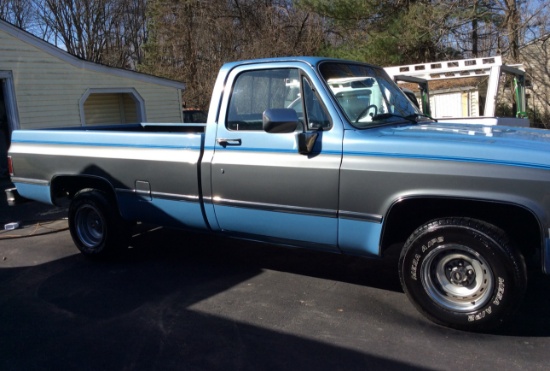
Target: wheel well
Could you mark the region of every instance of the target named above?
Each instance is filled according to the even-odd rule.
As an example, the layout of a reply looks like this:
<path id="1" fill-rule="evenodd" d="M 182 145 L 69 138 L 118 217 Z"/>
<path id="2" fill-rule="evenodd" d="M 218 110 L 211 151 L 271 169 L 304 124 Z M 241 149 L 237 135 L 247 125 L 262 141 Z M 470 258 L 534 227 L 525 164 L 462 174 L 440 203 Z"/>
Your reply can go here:
<path id="1" fill-rule="evenodd" d="M 414 198 L 400 201 L 392 206 L 386 217 L 381 246 L 383 252 L 390 246 L 398 243 L 402 243 L 420 226 L 433 219 L 447 217 L 470 217 L 488 222 L 504 230 L 511 239 L 526 257 L 531 256 L 541 244 L 541 231 L 539 222 L 532 212 L 518 205 L 474 200 L 430 198 Z"/>
<path id="2" fill-rule="evenodd" d="M 52 181 L 51 190 L 53 199 L 55 204 L 58 204 L 60 199 L 65 198 L 72 199 L 76 193 L 83 189 L 91 188 L 103 191 L 109 195 L 114 196 L 115 194 L 112 185 L 106 180 L 102 178 L 91 176 L 57 176 Z"/>

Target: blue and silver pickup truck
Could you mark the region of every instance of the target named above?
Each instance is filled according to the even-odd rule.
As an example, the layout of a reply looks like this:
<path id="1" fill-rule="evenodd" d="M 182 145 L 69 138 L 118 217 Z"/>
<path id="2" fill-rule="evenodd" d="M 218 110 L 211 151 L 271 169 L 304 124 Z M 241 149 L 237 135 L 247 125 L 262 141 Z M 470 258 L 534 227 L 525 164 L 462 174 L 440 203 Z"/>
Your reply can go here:
<path id="1" fill-rule="evenodd" d="M 216 81 L 206 124 L 193 126 L 182 124 L 148 124 L 105 127 L 84 127 L 71 130 L 15 130 L 9 154 L 12 181 L 22 197 L 52 204 L 69 197 L 69 227 L 76 245 L 85 256 L 104 257 L 128 247 L 133 224 L 139 221 L 158 225 L 207 231 L 248 239 L 366 257 L 382 257 L 390 246 L 402 245 L 398 268 L 404 291 L 419 311 L 434 322 L 459 329 L 478 330 L 494 327 L 514 313 L 527 286 L 527 270 L 524 257 L 538 262 L 534 268 L 550 274 L 550 132 L 536 129 L 474 125 L 442 124 L 422 115 L 381 68 L 367 64 L 323 58 L 297 57 L 234 62 L 223 66 Z"/>

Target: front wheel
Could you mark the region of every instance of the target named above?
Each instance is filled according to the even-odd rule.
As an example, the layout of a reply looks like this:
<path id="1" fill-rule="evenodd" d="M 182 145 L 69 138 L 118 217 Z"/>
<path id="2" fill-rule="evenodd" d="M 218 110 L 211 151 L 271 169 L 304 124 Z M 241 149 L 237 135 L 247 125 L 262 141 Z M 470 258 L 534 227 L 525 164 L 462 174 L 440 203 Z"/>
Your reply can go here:
<path id="1" fill-rule="evenodd" d="M 486 330 L 497 326 L 514 312 L 523 297 L 527 283 L 526 269 L 522 255 L 512 247 L 505 233 L 495 226 L 485 222 L 468 218 L 446 218 L 432 221 L 420 227 L 409 237 L 402 251 L 399 264 L 401 281 L 404 291 L 420 312 L 436 323 L 463 330 Z"/>
<path id="2" fill-rule="evenodd" d="M 119 214 L 117 209 L 112 206 L 117 204 L 111 200 L 104 192 L 97 190 L 87 189 L 78 192 L 72 201 L 69 207 L 69 227 L 72 238 L 75 244 L 84 256 L 95 258 L 103 258 L 111 256 L 127 247 L 131 231 L 131 225 L 122 219 Z"/>

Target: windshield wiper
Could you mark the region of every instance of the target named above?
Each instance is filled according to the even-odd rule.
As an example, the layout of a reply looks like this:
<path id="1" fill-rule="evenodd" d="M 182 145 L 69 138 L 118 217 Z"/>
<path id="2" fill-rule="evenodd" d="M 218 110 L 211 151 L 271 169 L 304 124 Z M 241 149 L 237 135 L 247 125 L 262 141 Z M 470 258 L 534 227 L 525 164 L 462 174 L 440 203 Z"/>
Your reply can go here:
<path id="1" fill-rule="evenodd" d="M 392 113 L 381 113 L 383 114 L 378 114 L 372 117 L 372 121 L 387 120 L 385 119 L 394 118 L 398 118 L 403 119 L 412 123 L 419 123 L 419 121 L 424 121 L 418 119 L 422 118 L 426 118 L 434 121 L 437 122 L 437 120 L 435 120 L 429 116 L 423 114 L 417 113 L 405 116 L 400 115 Z"/>
<path id="2" fill-rule="evenodd" d="M 412 123 L 417 123 L 417 120 L 415 119 L 416 114 L 407 116 L 404 116 L 391 113 L 383 113 L 372 116 L 372 120 L 374 123 L 374 121 L 385 120 L 391 118 L 399 118 L 403 119 Z"/>

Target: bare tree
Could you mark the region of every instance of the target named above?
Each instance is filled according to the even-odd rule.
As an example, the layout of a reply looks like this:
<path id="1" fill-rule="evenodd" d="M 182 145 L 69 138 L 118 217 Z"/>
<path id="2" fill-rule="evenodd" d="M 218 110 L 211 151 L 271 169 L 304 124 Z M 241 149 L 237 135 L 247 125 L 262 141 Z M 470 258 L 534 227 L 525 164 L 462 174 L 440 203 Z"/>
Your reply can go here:
<path id="1" fill-rule="evenodd" d="M 522 26 L 522 20 L 520 16 L 520 5 L 518 0 L 501 0 L 500 3 L 503 13 L 503 19 L 502 28 L 505 32 L 507 40 L 507 50 L 509 58 L 513 63 L 518 63 L 519 61 L 520 34 Z"/>
<path id="2" fill-rule="evenodd" d="M 70 53 L 84 59 L 117 67 L 134 68 L 143 58 L 142 46 L 146 37 L 146 29 L 145 10 L 146 0 L 33 0 L 44 32 L 44 38 L 65 49 Z"/>
<path id="3" fill-rule="evenodd" d="M 464 57 L 484 57 L 494 55 L 499 35 L 499 29 L 496 25 L 501 22 L 501 14 L 494 12 L 494 1 L 487 1 L 483 0 L 469 1 L 458 1 L 458 6 L 453 16 L 454 22 L 449 25 L 448 33 L 454 37 L 456 48 Z"/>
<path id="4" fill-rule="evenodd" d="M 211 91 L 219 67 L 225 62 L 234 60 L 300 54 L 315 54 L 322 42 L 323 36 L 318 17 L 314 14 L 297 10 L 290 1 L 280 0 L 234 0 L 223 2 L 212 0 L 183 0 L 177 1 L 149 0 L 148 5 L 149 33 L 145 61 L 140 67 L 141 71 L 185 81 L 187 85 L 184 100 L 188 106 L 208 107 Z"/>
<path id="5" fill-rule="evenodd" d="M 528 98 L 528 105 L 529 117 L 533 125 L 545 128 L 550 129 L 550 13 L 544 9 L 535 9 L 530 24 L 524 36 L 527 43 L 520 48 L 520 56 L 527 73 L 529 81 Z"/>
<path id="6" fill-rule="evenodd" d="M 136 69 L 139 64 L 142 63 L 144 56 L 143 46 L 147 38 L 146 17 L 146 0 L 126 0 L 122 1 L 117 1 L 117 7 L 113 17 L 110 29 L 106 35 L 106 41 L 105 50 L 103 56 L 103 64 L 131 69 Z"/>
<path id="7" fill-rule="evenodd" d="M 12 24 L 23 29 L 27 29 L 33 21 L 33 11 L 32 0 L 0 0 L 0 18 L 11 23 Z"/>
<path id="8" fill-rule="evenodd" d="M 42 21 L 52 30 L 55 38 L 60 40 L 61 45 L 70 53 L 87 60 L 97 62 L 101 62 L 101 53 L 105 44 L 104 40 L 101 36 L 105 35 L 106 23 L 106 15 L 108 11 L 106 8 L 106 1 L 66 0 L 46 0 L 42 1 L 37 1 Z"/>

